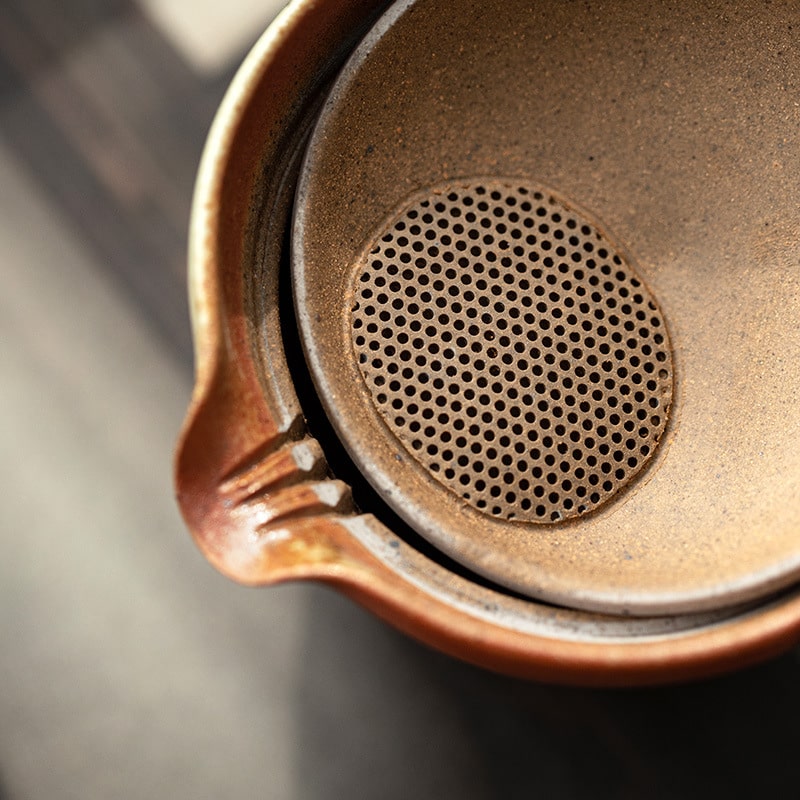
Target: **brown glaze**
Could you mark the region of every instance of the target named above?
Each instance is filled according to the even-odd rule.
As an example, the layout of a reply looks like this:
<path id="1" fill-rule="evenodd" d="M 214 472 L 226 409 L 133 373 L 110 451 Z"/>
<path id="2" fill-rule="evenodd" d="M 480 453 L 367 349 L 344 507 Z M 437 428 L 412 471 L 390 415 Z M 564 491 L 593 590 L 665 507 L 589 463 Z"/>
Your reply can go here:
<path id="1" fill-rule="evenodd" d="M 377 520 L 353 512 L 346 486 L 328 479 L 320 450 L 306 432 L 277 331 L 277 272 L 294 166 L 303 134 L 313 117 L 330 68 L 352 44 L 353 34 L 379 10 L 379 3 L 337 0 L 315 3 L 300 0 L 291 5 L 256 49 L 238 76 L 214 124 L 199 178 L 192 223 L 190 288 L 197 361 L 196 389 L 176 455 L 176 481 L 180 508 L 199 547 L 219 570 L 244 584 L 263 585 L 294 579 L 315 579 L 332 584 L 411 635 L 462 659 L 510 674 L 559 682 L 613 685 L 651 683 L 712 674 L 774 655 L 800 638 L 800 593 L 790 593 L 761 605 L 710 614 L 634 620 L 573 611 L 509 597 L 452 575 L 399 540 Z M 273 221 L 266 234 L 259 223 Z"/>
<path id="2" fill-rule="evenodd" d="M 380 4 L 365 1 L 327 7 L 324 13 L 310 14 L 298 3 L 283 13 L 253 52 L 234 82 L 210 134 L 208 147 L 198 178 L 190 246 L 190 298 L 195 337 L 196 371 L 195 391 L 176 457 L 179 503 L 200 547 L 218 568 L 241 581 L 262 581 L 257 563 L 262 548 L 253 536 L 253 521 L 242 509 L 273 519 L 272 504 L 296 503 L 295 484 L 304 483 L 304 471 L 273 470 L 277 452 L 302 438 L 303 425 L 279 337 L 271 338 L 266 348 L 276 369 L 264 376 L 254 354 L 253 321 L 247 314 L 246 285 L 241 277 L 247 259 L 253 257 L 252 202 L 258 192 L 265 192 L 264 203 L 280 227 L 288 215 L 287 196 L 280 185 L 294 160 L 327 73 Z M 227 495 L 241 472 L 256 476 L 244 507 Z M 278 257 L 282 233 L 273 232 L 269 255 Z M 318 497 L 306 494 L 311 511 L 319 506 Z M 341 501 L 325 510 L 334 514 Z M 270 285 L 277 288 L 277 273 Z M 273 305 L 271 322 L 278 313 Z M 256 466 L 264 458 L 267 466 Z"/>

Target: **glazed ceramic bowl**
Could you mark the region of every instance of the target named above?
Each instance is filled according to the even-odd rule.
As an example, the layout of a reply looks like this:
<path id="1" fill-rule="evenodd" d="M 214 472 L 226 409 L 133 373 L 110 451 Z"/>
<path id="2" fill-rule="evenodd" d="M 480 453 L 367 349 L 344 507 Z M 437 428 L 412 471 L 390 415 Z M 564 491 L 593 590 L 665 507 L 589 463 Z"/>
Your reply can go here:
<path id="1" fill-rule="evenodd" d="M 178 502 L 196 543 L 214 566 L 244 585 L 315 579 L 333 586 L 413 637 L 467 661 L 514 675 L 565 683 L 619 685 L 681 680 L 719 672 L 769 657 L 800 640 L 798 480 L 795 468 L 796 400 L 797 224 L 797 106 L 786 89 L 796 75 L 796 46 L 778 29 L 798 13 L 786 3 L 766 22 L 752 3 L 741 3 L 730 13 L 693 4 L 671 16 L 613 2 L 589 14 L 546 3 L 461 4 L 463 9 L 427 0 L 391 6 L 372 0 L 295 0 L 281 13 L 242 65 L 214 121 L 199 172 L 190 235 L 190 300 L 196 351 L 196 387 L 175 459 Z M 349 280 L 367 246 L 424 195 L 476 184 L 546 187 L 541 195 L 601 230 L 658 300 L 669 331 L 669 417 L 649 467 L 583 516 L 554 513 L 529 524 L 508 513 L 502 523 L 456 497 L 399 446 L 369 407 L 369 391 L 349 365 Z M 707 103 L 694 92 L 708 74 L 717 76 Z M 729 38 L 709 45 L 709 18 Z M 723 64 L 741 80 L 738 84 L 712 68 Z M 749 48 L 759 42 L 761 56 L 751 69 Z M 527 103 L 542 102 L 534 125 Z M 606 109 L 586 121 L 592 103 Z"/>

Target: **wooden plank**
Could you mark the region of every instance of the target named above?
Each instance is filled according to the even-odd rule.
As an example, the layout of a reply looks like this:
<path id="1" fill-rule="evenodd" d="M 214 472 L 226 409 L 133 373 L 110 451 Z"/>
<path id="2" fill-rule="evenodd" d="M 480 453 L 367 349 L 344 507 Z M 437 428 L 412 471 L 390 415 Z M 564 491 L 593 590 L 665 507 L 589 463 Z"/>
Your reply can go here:
<path id="1" fill-rule="evenodd" d="M 96 254 L 98 263 L 113 276 L 179 360 L 190 364 L 191 349 L 185 283 L 186 240 L 192 186 L 206 131 L 230 74 L 208 79 L 194 73 L 134 5 L 118 0 L 110 4 L 89 0 L 59 5 L 49 0 L 12 0 L 0 20 L 0 128 L 6 141 Z"/>

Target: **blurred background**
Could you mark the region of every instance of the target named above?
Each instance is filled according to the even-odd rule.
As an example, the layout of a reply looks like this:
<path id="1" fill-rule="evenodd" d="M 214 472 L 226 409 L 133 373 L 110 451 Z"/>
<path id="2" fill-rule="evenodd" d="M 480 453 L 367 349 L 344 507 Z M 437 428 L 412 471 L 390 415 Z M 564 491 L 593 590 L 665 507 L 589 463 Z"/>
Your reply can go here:
<path id="1" fill-rule="evenodd" d="M 272 0 L 0 0 L 0 429 L 2 436 L 0 531 L 0 799 L 74 798 L 530 798 L 797 796 L 800 785 L 797 712 L 800 708 L 800 649 L 752 670 L 687 686 L 633 691 L 597 691 L 554 688 L 500 678 L 440 656 L 406 639 L 332 592 L 309 585 L 255 591 L 239 588 L 215 573 L 194 548 L 174 506 L 171 482 L 171 452 L 191 392 L 192 356 L 185 287 L 186 234 L 193 179 L 209 123 L 237 64 L 280 7 Z"/>

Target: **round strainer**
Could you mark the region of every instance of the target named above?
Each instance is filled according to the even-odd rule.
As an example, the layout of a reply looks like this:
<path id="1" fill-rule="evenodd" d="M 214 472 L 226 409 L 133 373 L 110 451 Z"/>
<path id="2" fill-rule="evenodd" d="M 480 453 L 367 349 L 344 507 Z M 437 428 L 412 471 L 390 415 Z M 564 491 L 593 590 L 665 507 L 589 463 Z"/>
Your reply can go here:
<path id="1" fill-rule="evenodd" d="M 555 523 L 584 514 L 607 502 L 639 474 L 652 455 L 665 428 L 672 390 L 672 362 L 662 312 L 630 264 L 593 222 L 545 189 L 494 180 L 446 187 L 416 197 L 395 220 L 380 230 L 355 269 L 351 321 L 353 345 L 361 374 L 380 416 L 399 442 L 437 481 L 475 508 L 491 516 L 511 520 Z"/>
<path id="2" fill-rule="evenodd" d="M 295 197 L 291 265 L 296 316 L 309 370 L 326 415 L 354 465 L 393 511 L 434 547 L 493 582 L 538 599 L 582 610 L 645 616 L 720 609 L 789 586 L 800 574 L 800 375 L 793 355 L 800 350 L 800 302 L 797 155 L 798 109 L 786 87 L 797 78 L 795 7 L 786 2 L 738 21 L 698 4 L 699 21 L 686 25 L 685 8 L 670 3 L 585 5 L 461 0 L 400 0 L 384 15 L 353 54 L 327 96 L 306 150 Z M 679 46 L 661 33 L 682 30 Z M 707 26 L 726 32 L 709 38 Z"/>

